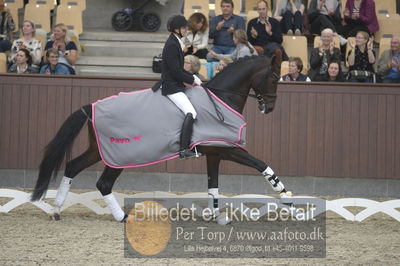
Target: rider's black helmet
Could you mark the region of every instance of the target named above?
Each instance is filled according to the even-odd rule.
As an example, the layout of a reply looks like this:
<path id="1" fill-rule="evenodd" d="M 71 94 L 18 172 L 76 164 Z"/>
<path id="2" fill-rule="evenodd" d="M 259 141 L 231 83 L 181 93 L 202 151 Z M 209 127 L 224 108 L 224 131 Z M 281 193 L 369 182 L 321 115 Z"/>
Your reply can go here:
<path id="1" fill-rule="evenodd" d="M 184 16 L 180 15 L 176 15 L 174 16 L 173 16 L 169 19 L 167 24 L 167 28 L 169 32 L 174 32 L 175 29 L 179 29 L 182 27 L 186 27 L 188 24 L 188 22 Z"/>

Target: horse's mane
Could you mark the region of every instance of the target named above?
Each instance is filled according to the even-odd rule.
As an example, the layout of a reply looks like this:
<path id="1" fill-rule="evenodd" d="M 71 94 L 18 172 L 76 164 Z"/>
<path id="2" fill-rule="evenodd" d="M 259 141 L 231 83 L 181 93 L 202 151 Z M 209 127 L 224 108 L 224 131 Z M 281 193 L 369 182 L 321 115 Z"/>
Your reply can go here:
<path id="1" fill-rule="evenodd" d="M 251 62 L 249 61 L 259 60 L 264 59 L 262 60 L 269 59 L 265 56 L 259 56 L 255 55 L 253 56 L 247 56 L 240 58 L 227 66 L 215 76 L 205 84 L 205 86 L 210 85 L 210 86 L 217 82 L 221 79 L 225 79 L 225 77 L 234 75 L 233 76 L 237 75 L 238 71 L 242 71 L 241 70 L 245 65 L 245 64 Z"/>

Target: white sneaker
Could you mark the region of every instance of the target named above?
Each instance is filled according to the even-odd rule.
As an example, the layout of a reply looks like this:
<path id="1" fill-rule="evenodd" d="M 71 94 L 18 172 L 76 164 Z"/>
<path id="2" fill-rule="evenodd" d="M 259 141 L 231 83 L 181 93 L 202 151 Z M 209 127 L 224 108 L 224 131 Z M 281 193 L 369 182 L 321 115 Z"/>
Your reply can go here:
<path id="1" fill-rule="evenodd" d="M 287 31 L 287 35 L 289 36 L 293 36 L 293 31 L 291 29 Z"/>
<path id="2" fill-rule="evenodd" d="M 297 36 L 301 36 L 302 33 L 301 33 L 300 29 L 296 29 L 295 32 L 296 37 Z"/>

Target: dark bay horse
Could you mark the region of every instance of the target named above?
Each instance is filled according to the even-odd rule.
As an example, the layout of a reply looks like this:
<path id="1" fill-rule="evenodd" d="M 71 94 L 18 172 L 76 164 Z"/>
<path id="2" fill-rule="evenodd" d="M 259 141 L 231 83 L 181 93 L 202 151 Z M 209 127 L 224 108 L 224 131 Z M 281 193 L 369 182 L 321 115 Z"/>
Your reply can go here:
<path id="1" fill-rule="evenodd" d="M 60 210 L 68 193 L 72 179 L 85 169 L 101 160 L 93 128 L 90 120 L 92 109 L 91 105 L 86 105 L 69 116 L 54 138 L 46 148 L 43 160 L 40 165 L 39 174 L 32 196 L 32 201 L 39 200 L 47 190 L 51 179 L 55 179 L 58 171 L 65 159 L 66 163 L 65 173 L 56 196 L 54 218 L 59 219 Z M 251 88 L 257 96 L 259 109 L 266 114 L 273 110 L 276 99 L 277 84 L 280 77 L 281 54 L 278 49 L 276 53 L 272 58 L 262 57 L 246 57 L 235 62 L 224 69 L 211 80 L 204 85 L 228 105 L 238 112 L 242 113 Z M 246 150 L 236 147 L 221 147 L 199 146 L 198 148 L 201 153 L 206 155 L 208 179 L 208 191 L 210 195 L 210 201 L 216 215 L 218 215 L 218 179 L 220 160 L 228 160 L 257 169 L 261 173 L 276 192 L 280 193 L 280 197 L 290 197 L 292 193 L 287 191 L 282 183 L 267 164 L 249 154 Z M 104 171 L 96 184 L 114 217 L 118 221 L 125 221 L 127 216 L 122 210 L 112 193 L 112 188 L 117 178 L 121 173 L 123 169 L 117 169 L 106 166 Z M 70 160 L 71 150 L 75 138 L 89 119 L 89 147 L 85 152 L 76 158 Z"/>

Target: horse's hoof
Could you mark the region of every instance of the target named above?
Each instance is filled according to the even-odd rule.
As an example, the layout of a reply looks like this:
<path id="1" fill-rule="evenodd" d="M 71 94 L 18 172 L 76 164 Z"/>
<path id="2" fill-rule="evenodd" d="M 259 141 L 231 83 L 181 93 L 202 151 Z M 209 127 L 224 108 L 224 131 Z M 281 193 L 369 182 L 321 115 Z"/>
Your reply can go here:
<path id="1" fill-rule="evenodd" d="M 52 217 L 54 221 L 58 221 L 61 220 L 61 217 L 59 213 L 54 213 Z"/>
<path id="2" fill-rule="evenodd" d="M 217 217 L 216 218 L 217 223 L 220 225 L 226 225 L 231 223 L 232 221 L 228 216 L 226 212 L 223 212 L 222 214 Z"/>
<path id="3" fill-rule="evenodd" d="M 280 199 L 281 203 L 290 207 L 294 207 L 294 206 L 292 198 L 292 193 L 291 191 L 288 191 L 280 193 Z"/>

